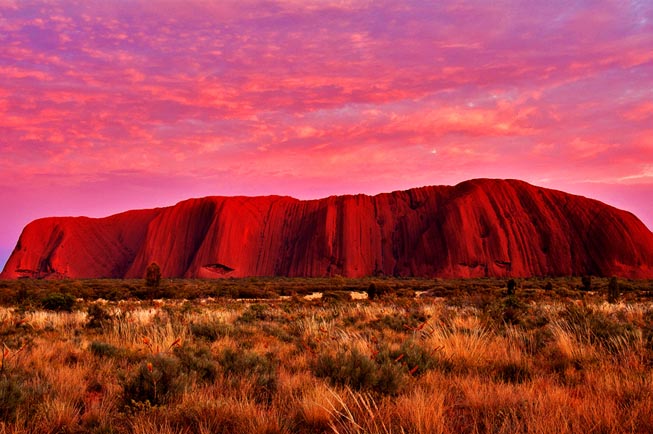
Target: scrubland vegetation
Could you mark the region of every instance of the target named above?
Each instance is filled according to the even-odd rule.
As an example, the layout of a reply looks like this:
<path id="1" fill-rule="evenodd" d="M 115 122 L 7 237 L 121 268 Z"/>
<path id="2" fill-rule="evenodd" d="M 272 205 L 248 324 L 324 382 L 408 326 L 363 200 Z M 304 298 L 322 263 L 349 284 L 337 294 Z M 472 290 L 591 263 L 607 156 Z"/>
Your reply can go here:
<path id="1" fill-rule="evenodd" d="M 0 344 L 3 348 L 0 369 L 0 433 L 438 433 L 566 433 L 653 433 L 653 286 L 651 281 L 612 281 L 605 279 L 518 279 L 514 285 L 502 280 L 428 280 L 376 279 L 335 279 L 251 279 L 212 281 L 162 281 L 160 287 L 149 287 L 138 281 L 0 281 Z M 323 292 L 323 298 L 304 298 L 314 292 Z"/>

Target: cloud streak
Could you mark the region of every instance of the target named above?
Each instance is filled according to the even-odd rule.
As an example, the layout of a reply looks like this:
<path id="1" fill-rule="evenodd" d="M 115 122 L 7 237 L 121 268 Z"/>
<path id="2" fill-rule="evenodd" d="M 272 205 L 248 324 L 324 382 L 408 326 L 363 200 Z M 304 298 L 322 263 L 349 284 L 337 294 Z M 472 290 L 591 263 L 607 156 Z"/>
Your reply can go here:
<path id="1" fill-rule="evenodd" d="M 19 217 L 0 238 L 3 249 L 15 242 L 19 226 L 40 215 L 77 213 L 99 215 L 131 207 L 162 205 L 188 197 L 209 194 L 286 194 L 307 198 L 339 193 L 374 192 L 431 184 L 454 183 L 470 177 L 511 177 L 600 197 L 606 185 L 653 194 L 653 147 L 651 127 L 653 115 L 653 5 L 647 2 L 579 1 L 420 2 L 318 1 L 132 1 L 25 0 L 20 2 L 0 1 L 0 186 L 6 190 L 3 202 Z M 91 193 L 112 201 L 83 208 Z M 54 204 L 38 199 L 39 195 L 61 198 Z M 653 214 L 640 215 L 651 228 Z"/>

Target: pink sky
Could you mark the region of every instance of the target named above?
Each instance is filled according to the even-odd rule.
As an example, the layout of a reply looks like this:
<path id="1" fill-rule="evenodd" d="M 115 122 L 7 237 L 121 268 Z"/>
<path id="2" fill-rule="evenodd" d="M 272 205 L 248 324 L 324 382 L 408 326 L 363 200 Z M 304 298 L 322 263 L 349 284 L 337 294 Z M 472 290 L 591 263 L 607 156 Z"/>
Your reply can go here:
<path id="1" fill-rule="evenodd" d="M 156 0 L 0 0 L 0 266 L 6 261 L 24 225 L 35 218 L 53 215 L 102 216 L 128 209 L 170 205 L 186 198 L 210 195 L 255 195 L 282 194 L 306 199 L 346 193 L 374 193 L 434 184 L 451 184 L 477 177 L 518 178 L 535 184 L 589 196 L 633 212 L 653 229 L 653 1 L 457 1 L 279 0 L 260 1 Z"/>

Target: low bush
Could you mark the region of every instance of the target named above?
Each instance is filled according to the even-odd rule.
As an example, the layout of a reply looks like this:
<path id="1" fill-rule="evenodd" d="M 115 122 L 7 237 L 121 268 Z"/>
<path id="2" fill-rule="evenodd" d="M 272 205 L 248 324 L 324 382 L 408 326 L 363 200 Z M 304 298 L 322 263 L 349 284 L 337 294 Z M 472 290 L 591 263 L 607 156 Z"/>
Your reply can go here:
<path id="1" fill-rule="evenodd" d="M 484 313 L 495 326 L 502 326 L 506 324 L 513 325 L 517 325 L 521 324 L 524 316 L 528 309 L 528 306 L 521 301 L 516 295 L 509 295 L 511 296 L 504 297 L 486 306 L 484 310 Z"/>
<path id="2" fill-rule="evenodd" d="M 396 290 L 393 294 L 395 297 L 402 298 L 408 298 L 410 299 L 415 298 L 416 294 L 415 290 L 408 288 L 401 288 Z"/>
<path id="3" fill-rule="evenodd" d="M 267 299 L 279 297 L 276 293 L 255 287 L 247 286 L 248 287 L 243 286 L 234 291 L 230 293 L 232 298 L 249 299 Z"/>
<path id="4" fill-rule="evenodd" d="M 332 302 L 347 302 L 352 300 L 350 293 L 346 291 L 333 290 L 323 291 L 322 299 L 323 301 Z"/>
<path id="5" fill-rule="evenodd" d="M 320 378 L 326 378 L 335 384 L 346 385 L 358 390 L 365 389 L 372 389 L 375 385 L 377 381 L 376 373 L 377 369 L 376 363 L 368 357 L 359 352 L 356 348 L 346 353 L 340 352 L 334 355 L 327 353 L 320 354 L 315 363 L 313 370 L 314 375 Z"/>
<path id="6" fill-rule="evenodd" d="M 123 400 L 126 405 L 133 405 L 133 403 L 148 403 L 154 406 L 171 402 L 183 390 L 183 386 L 185 382 L 185 376 L 181 375 L 180 363 L 175 358 L 162 354 L 158 354 L 141 363 L 134 374 L 128 378 L 123 387 Z"/>
<path id="7" fill-rule="evenodd" d="M 64 293 L 50 293 L 45 296 L 41 301 L 41 305 L 44 309 L 48 310 L 57 311 L 64 311 L 71 312 L 75 304 L 76 300 L 74 296 L 70 294 Z"/>
<path id="8" fill-rule="evenodd" d="M 268 306 L 261 304 L 252 304 L 247 308 L 237 320 L 238 322 L 247 323 L 258 321 L 269 320 L 268 310 Z"/>
<path id="9" fill-rule="evenodd" d="M 88 321 L 86 325 L 87 328 L 96 329 L 102 328 L 107 325 L 111 322 L 112 318 L 108 311 L 107 311 L 99 304 L 95 303 L 90 305 L 89 306 L 87 311 L 88 315 Z"/>
<path id="10" fill-rule="evenodd" d="M 12 376 L 2 376 L 0 379 L 0 421 L 13 422 L 15 418 L 17 410 L 21 405 L 24 399 L 24 396 L 22 388 L 18 383 L 16 378 Z"/>
<path id="11" fill-rule="evenodd" d="M 337 354 L 323 353 L 318 356 L 313 366 L 313 373 L 316 377 L 328 379 L 334 385 L 344 385 L 356 390 L 369 390 L 384 395 L 396 395 L 402 390 L 406 383 L 406 370 L 402 364 L 384 357 L 375 361 L 355 349 L 345 352 L 338 352 Z"/>
<path id="12" fill-rule="evenodd" d="M 88 350 L 94 355 L 98 357 L 104 357 L 109 358 L 117 356 L 121 352 L 118 348 L 110 344 L 103 342 L 94 341 L 89 344 Z"/>
<path id="13" fill-rule="evenodd" d="M 271 353 L 262 356 L 252 351 L 244 350 L 237 350 L 230 348 L 225 348 L 218 357 L 218 361 L 223 370 L 225 378 L 231 380 L 234 384 L 239 382 L 242 379 L 249 379 L 253 383 L 255 394 L 255 399 L 260 402 L 269 402 L 277 389 L 278 383 L 277 362 Z"/>
<path id="14" fill-rule="evenodd" d="M 195 337 L 213 342 L 230 334 L 233 330 L 233 326 L 216 321 L 206 322 L 194 323 L 190 325 L 190 331 Z"/>
<path id="15" fill-rule="evenodd" d="M 174 354 L 179 360 L 183 372 L 189 376 L 195 376 L 201 382 L 213 382 L 218 377 L 219 371 L 217 364 L 213 358 L 210 349 L 205 346 L 199 346 L 193 347 L 186 343 L 183 346 L 174 348 Z"/>
<path id="16" fill-rule="evenodd" d="M 390 290 L 387 285 L 378 283 L 371 282 L 365 292 L 367 293 L 369 299 L 372 300 L 382 297 L 390 292 Z M 414 295 L 414 290 L 413 293 Z"/>
<path id="17" fill-rule="evenodd" d="M 428 350 L 413 340 L 407 340 L 402 344 L 400 348 L 389 353 L 389 358 L 393 361 L 400 363 L 405 369 L 405 371 L 410 372 L 415 375 L 418 375 L 442 365 L 437 358 L 434 350 Z"/>

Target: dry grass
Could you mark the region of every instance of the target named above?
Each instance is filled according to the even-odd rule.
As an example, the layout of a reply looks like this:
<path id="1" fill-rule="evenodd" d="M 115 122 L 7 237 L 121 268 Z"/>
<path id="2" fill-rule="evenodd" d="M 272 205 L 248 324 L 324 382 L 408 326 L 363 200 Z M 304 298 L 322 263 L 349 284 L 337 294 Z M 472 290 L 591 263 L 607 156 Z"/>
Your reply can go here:
<path id="1" fill-rule="evenodd" d="M 97 302 L 108 315 L 98 328 L 87 327 L 91 320 L 83 302 L 71 313 L 0 307 L 0 342 L 4 355 L 0 369 L 0 433 L 324 433 L 591 433 L 653 433 L 653 307 L 650 302 L 605 303 L 599 299 L 578 301 L 555 299 L 541 302 L 508 300 L 498 289 L 492 297 L 481 300 L 474 297 L 362 300 L 347 301 L 290 299 L 266 302 L 239 302 L 220 300 L 133 302 Z"/>

